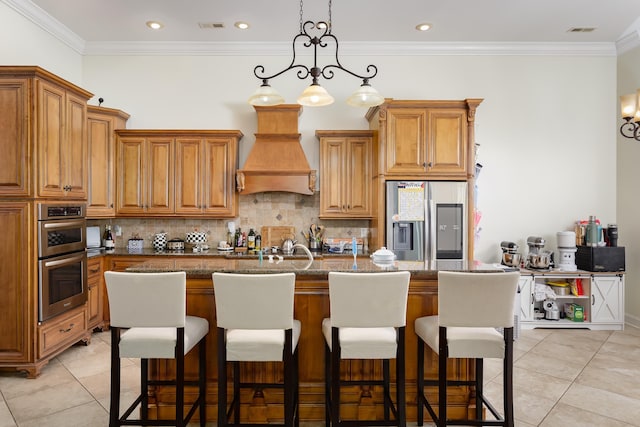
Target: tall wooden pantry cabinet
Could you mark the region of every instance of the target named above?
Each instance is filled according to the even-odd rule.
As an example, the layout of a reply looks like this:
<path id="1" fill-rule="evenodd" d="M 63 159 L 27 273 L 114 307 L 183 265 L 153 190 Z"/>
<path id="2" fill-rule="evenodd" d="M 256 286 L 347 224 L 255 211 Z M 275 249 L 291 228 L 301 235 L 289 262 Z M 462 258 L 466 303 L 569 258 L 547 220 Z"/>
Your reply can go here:
<path id="1" fill-rule="evenodd" d="M 43 322 L 38 322 L 37 206 L 39 202 L 85 202 L 87 198 L 88 168 L 87 155 L 87 101 L 93 94 L 37 66 L 0 66 L 0 182 L 0 234 L 6 242 L 0 251 L 0 368 L 26 371 L 29 377 L 35 377 L 47 362 L 76 341 L 89 339 L 83 306 Z"/>

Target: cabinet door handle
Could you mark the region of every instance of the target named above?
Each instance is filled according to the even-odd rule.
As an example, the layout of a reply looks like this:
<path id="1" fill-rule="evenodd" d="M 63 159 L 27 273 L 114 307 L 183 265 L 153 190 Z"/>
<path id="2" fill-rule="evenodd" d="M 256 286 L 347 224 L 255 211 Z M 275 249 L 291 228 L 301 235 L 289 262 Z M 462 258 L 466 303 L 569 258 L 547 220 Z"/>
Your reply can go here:
<path id="1" fill-rule="evenodd" d="M 591 298 L 592 300 L 592 306 L 595 305 L 595 295 L 592 294 Z"/>
<path id="2" fill-rule="evenodd" d="M 59 332 L 63 333 L 67 333 L 71 331 L 75 325 L 72 323 L 70 324 L 68 329 L 60 329 Z"/>
<path id="3" fill-rule="evenodd" d="M 96 273 L 100 271 L 100 268 L 98 268 L 90 270 L 90 273 Z"/>

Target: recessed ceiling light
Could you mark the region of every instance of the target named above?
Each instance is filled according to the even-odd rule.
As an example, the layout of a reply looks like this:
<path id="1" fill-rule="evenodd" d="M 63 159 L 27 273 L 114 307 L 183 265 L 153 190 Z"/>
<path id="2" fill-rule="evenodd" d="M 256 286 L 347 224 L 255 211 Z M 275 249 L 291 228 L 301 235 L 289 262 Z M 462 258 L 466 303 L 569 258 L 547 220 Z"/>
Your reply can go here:
<path id="1" fill-rule="evenodd" d="M 146 24 L 149 28 L 156 30 L 162 29 L 164 26 L 161 22 L 157 21 L 147 21 Z"/>
<path id="2" fill-rule="evenodd" d="M 241 21 L 239 21 L 235 23 L 234 26 L 239 29 L 244 30 L 249 28 L 249 24 L 245 22 Z"/>
<path id="3" fill-rule="evenodd" d="M 432 25 L 428 23 L 420 23 L 422 24 L 418 24 L 415 28 L 419 31 L 428 31 L 430 28 L 431 30 Z"/>

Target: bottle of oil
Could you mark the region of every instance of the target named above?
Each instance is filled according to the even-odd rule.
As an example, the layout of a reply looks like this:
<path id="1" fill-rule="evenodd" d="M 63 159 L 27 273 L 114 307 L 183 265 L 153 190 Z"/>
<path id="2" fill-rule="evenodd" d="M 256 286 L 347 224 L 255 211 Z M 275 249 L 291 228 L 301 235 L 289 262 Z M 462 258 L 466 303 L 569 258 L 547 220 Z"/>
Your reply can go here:
<path id="1" fill-rule="evenodd" d="M 259 234 L 258 233 L 255 237 L 255 251 L 257 252 L 261 252 L 261 235 Z"/>
<path id="2" fill-rule="evenodd" d="M 255 241 L 256 237 L 255 232 L 253 228 L 250 228 L 250 230 L 247 236 L 247 248 L 249 252 L 253 252 L 255 249 Z"/>

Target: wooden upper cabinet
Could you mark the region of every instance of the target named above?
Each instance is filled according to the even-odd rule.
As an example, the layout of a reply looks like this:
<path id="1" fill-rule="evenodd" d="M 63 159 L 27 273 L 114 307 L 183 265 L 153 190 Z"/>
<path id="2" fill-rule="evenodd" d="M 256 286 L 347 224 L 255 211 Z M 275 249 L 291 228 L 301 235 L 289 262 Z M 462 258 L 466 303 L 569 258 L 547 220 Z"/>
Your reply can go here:
<path id="1" fill-rule="evenodd" d="M 199 215 L 205 214 L 213 216 L 220 215 L 232 217 L 236 215 L 237 204 L 234 200 L 236 196 L 233 190 L 235 164 L 233 160 L 237 158 L 237 150 L 236 137 L 206 137 L 202 138 L 176 138 L 176 214 Z"/>
<path id="2" fill-rule="evenodd" d="M 144 215 L 153 214 L 169 214 L 174 212 L 174 199 L 173 140 L 169 138 L 140 136 L 142 137 L 118 137 L 117 142 L 117 195 L 116 214 Z"/>
<path id="3" fill-rule="evenodd" d="M 370 123 L 370 128 L 377 131 L 381 153 L 376 169 L 376 174 L 384 175 L 392 179 L 446 179 L 465 180 L 473 176 L 473 127 L 476 108 L 482 100 L 478 99 L 467 99 L 460 101 L 404 101 L 388 100 L 380 106 L 371 108 L 366 116 Z"/>
<path id="4" fill-rule="evenodd" d="M 0 196 L 86 200 L 88 175 L 86 103 L 92 94 L 38 67 L 30 66 L 0 66 L 0 146 L 3 155 L 0 165 Z"/>
<path id="5" fill-rule="evenodd" d="M 320 218 L 370 218 L 372 214 L 371 192 L 372 186 L 372 131 L 316 131 L 316 135 L 320 140 Z"/>
<path id="6" fill-rule="evenodd" d="M 427 113 L 425 109 L 390 109 L 388 111 L 387 122 L 388 129 L 384 155 L 385 163 L 384 170 L 385 174 L 421 174 L 426 172 Z"/>
<path id="7" fill-rule="evenodd" d="M 118 131 L 117 148 L 118 164 L 116 168 L 118 180 L 117 210 L 116 215 L 121 216 L 151 215 L 158 216 L 172 215 L 185 216 L 235 217 L 237 214 L 237 196 L 234 179 L 238 162 L 238 142 L 242 135 L 240 131 L 138 130 Z"/>
<path id="8" fill-rule="evenodd" d="M 115 217 L 115 199 L 116 195 L 115 184 L 115 158 L 116 154 L 115 129 L 124 129 L 129 115 L 119 110 L 96 106 L 87 106 L 88 138 L 88 166 L 89 176 L 87 210 L 87 218 Z"/>
<path id="9" fill-rule="evenodd" d="M 443 111 L 435 110 L 429 111 L 428 137 L 427 170 L 427 174 L 447 175 L 466 176 L 467 170 L 467 159 L 469 155 L 467 139 L 466 118 L 467 112 L 462 109 L 452 109 Z"/>
<path id="10" fill-rule="evenodd" d="M 2 155 L 2 161 L 0 169 L 0 196 L 30 197 L 31 185 L 31 170 L 29 160 L 31 156 L 30 123 L 32 116 L 30 105 L 30 81 L 25 78 L 0 78 L 0 151 Z"/>
<path id="11" fill-rule="evenodd" d="M 88 169 L 86 100 L 55 84 L 42 80 L 37 80 L 38 142 L 37 147 L 38 169 L 38 196 L 49 198 L 63 198 L 86 199 L 87 195 Z"/>
<path id="12" fill-rule="evenodd" d="M 204 185 L 203 199 L 202 204 L 203 214 L 227 217 L 236 217 L 238 209 L 237 193 L 235 191 L 235 176 L 238 160 L 238 143 L 237 136 L 205 138 L 204 142 L 204 166 L 202 178 Z"/>

